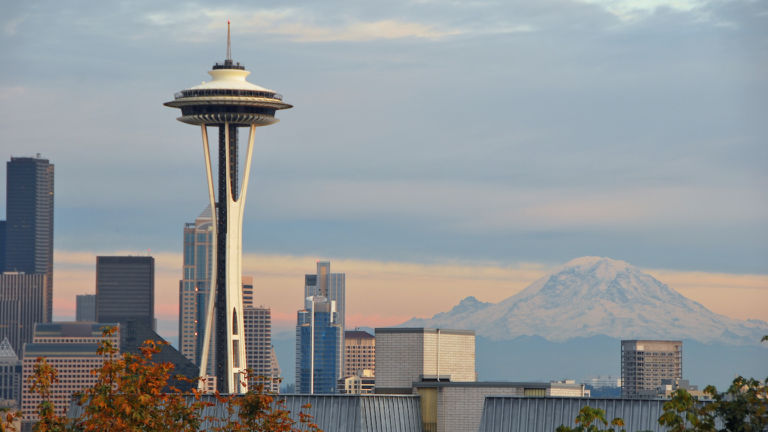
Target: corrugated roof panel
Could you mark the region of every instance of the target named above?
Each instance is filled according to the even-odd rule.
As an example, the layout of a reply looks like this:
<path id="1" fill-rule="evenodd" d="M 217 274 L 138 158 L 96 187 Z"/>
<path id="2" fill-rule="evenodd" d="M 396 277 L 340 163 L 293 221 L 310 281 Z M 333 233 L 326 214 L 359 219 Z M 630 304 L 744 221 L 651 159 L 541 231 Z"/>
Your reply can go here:
<path id="1" fill-rule="evenodd" d="M 664 400 L 610 399 L 575 398 L 532 398 L 489 396 L 485 400 L 479 432 L 551 432 L 561 425 L 575 426 L 574 420 L 583 406 L 587 405 L 605 410 L 608 422 L 617 417 L 624 419 L 627 432 L 640 431 L 664 432 L 664 428 L 657 423 L 663 411 Z"/>
<path id="2" fill-rule="evenodd" d="M 315 424 L 324 432 L 422 432 L 420 413 L 420 404 L 418 396 L 402 395 L 280 395 L 276 397 L 285 402 L 284 408 L 291 412 L 291 419 L 297 422 L 296 426 L 303 429 L 299 423 L 299 413 L 303 412 L 311 415 Z M 213 406 L 205 408 L 202 415 L 224 420 L 229 416 L 225 405 L 217 403 Z M 68 415 L 72 417 L 77 417 L 82 414 L 82 408 L 72 403 Z M 215 425 L 205 421 L 200 430 L 210 430 Z M 310 408 L 302 408 L 307 404 L 311 404 Z M 236 408 L 232 415 L 237 418 Z M 204 396 L 210 400 L 214 401 L 213 397 Z"/>

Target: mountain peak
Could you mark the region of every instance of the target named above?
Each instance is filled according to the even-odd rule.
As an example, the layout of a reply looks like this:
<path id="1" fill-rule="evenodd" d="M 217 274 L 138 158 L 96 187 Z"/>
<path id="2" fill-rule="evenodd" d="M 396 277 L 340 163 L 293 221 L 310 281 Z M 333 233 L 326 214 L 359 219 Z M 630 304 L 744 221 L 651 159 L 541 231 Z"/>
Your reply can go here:
<path id="1" fill-rule="evenodd" d="M 645 339 L 692 339 L 704 342 L 724 342 L 728 344 L 755 344 L 768 330 L 767 324 L 739 321 L 714 313 L 700 304 L 685 297 L 648 274 L 624 261 L 603 257 L 586 256 L 571 260 L 550 274 L 536 281 L 520 292 L 498 303 L 484 303 L 471 296 L 464 299 L 449 311 L 439 313 L 428 319 L 414 319 L 405 324 L 421 326 L 466 329 L 475 329 L 478 335 L 497 340 L 512 339 L 521 336 L 541 336 L 551 341 L 560 341 L 578 337 L 604 335 L 616 338 Z"/>
<path id="2" fill-rule="evenodd" d="M 567 269 L 576 269 L 582 271 L 600 271 L 608 273 L 617 273 L 632 270 L 636 270 L 636 268 L 627 263 L 627 262 L 606 257 L 588 256 L 576 258 L 568 262 L 560 268 L 561 271 Z"/>

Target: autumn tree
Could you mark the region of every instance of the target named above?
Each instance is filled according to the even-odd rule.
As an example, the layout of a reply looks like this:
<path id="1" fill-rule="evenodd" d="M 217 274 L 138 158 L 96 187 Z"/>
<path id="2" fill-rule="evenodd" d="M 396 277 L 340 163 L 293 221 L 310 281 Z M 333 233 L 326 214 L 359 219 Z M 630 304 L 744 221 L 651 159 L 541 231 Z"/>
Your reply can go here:
<path id="1" fill-rule="evenodd" d="M 180 382 L 198 384 L 184 377 L 172 375 L 174 366 L 170 363 L 153 361 L 153 357 L 168 343 L 149 340 L 144 342 L 139 354 L 128 353 L 118 354 L 118 348 L 105 337 L 117 331 L 111 328 L 104 331 L 105 338 L 100 344 L 98 352 L 104 359 L 102 367 L 90 372 L 98 377 L 96 384 L 83 390 L 77 400 L 82 409 L 81 415 L 74 419 L 56 416 L 50 398 L 50 387 L 56 380 L 56 371 L 41 358 L 37 361 L 31 381 L 33 390 L 40 395 L 43 401 L 38 408 L 40 420 L 35 427 L 35 432 L 131 432 L 136 431 L 149 432 L 172 431 L 177 432 L 198 431 L 204 423 L 219 432 L 252 431 L 296 432 L 300 431 L 321 432 L 308 415 L 299 412 L 299 422 L 294 421 L 282 402 L 275 400 L 274 396 L 264 393 L 264 386 L 256 386 L 245 395 L 204 397 L 194 384 L 189 391 L 184 391 L 173 384 Z M 218 403 L 225 407 L 228 417 L 219 419 L 203 415 L 206 408 Z"/>

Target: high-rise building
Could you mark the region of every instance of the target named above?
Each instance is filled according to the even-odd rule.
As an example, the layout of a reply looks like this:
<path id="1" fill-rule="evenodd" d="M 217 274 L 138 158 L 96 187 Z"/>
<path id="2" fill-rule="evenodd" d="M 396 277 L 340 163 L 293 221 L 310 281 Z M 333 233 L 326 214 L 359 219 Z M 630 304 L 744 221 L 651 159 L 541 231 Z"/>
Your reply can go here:
<path id="1" fill-rule="evenodd" d="M 242 276 L 242 283 L 243 305 L 245 307 L 255 307 L 254 296 L 254 285 L 252 276 Z"/>
<path id="2" fill-rule="evenodd" d="M 3 338 L 0 344 L 0 406 L 8 406 L 10 400 L 10 405 L 18 406 L 20 398 L 21 368 L 21 363 L 16 353 L 7 338 Z"/>
<path id="3" fill-rule="evenodd" d="M 13 350 L 17 353 L 21 353 L 24 343 L 32 342 L 34 323 L 46 322 L 46 312 L 49 293 L 46 274 L 42 273 L 27 274 L 6 272 L 0 275 L 0 339 L 7 337 Z"/>
<path id="4" fill-rule="evenodd" d="M 36 155 L 38 157 L 13 157 L 7 163 L 5 244 L 4 271 L 19 272 L 30 274 L 38 273 L 46 275 L 46 305 L 44 318 L 41 322 L 49 322 L 52 316 L 53 264 L 54 180 L 54 165 Z"/>
<path id="5" fill-rule="evenodd" d="M 304 309 L 298 311 L 297 316 L 296 339 L 296 391 L 305 394 L 314 394 L 335 393 L 341 361 L 340 348 L 342 343 L 343 331 L 337 320 L 335 302 L 322 296 L 306 297 Z"/>
<path id="6" fill-rule="evenodd" d="M 658 389 L 662 384 L 662 380 L 682 380 L 682 341 L 666 340 L 621 340 L 621 368 L 622 398 L 635 398 L 652 397 L 656 395 Z"/>
<path id="7" fill-rule="evenodd" d="M 193 223 L 186 223 L 183 232 L 184 241 L 183 252 L 183 278 L 180 282 L 179 291 L 179 350 L 186 357 L 198 365 L 202 352 L 207 300 L 210 286 L 213 252 L 213 229 L 210 205 L 200 213 Z"/>
<path id="8" fill-rule="evenodd" d="M 336 303 L 337 321 L 342 330 L 342 338 L 340 346 L 339 358 L 344 359 L 344 349 L 345 309 L 346 300 L 345 291 L 345 273 L 330 273 L 330 261 L 317 261 L 317 274 L 305 274 L 305 283 L 304 298 L 315 296 L 322 296 Z M 337 375 L 337 379 L 342 377 L 344 364 L 341 361 Z"/>
<path id="9" fill-rule="evenodd" d="M 251 378 L 248 385 L 263 384 L 266 391 L 277 393 L 279 389 L 279 375 L 274 374 L 275 368 L 280 369 L 276 364 L 271 338 L 271 309 L 263 307 L 255 307 L 247 304 L 244 309 L 244 316 L 246 355 L 247 365 L 251 372 Z"/>
<path id="10" fill-rule="evenodd" d="M 5 261 L 6 249 L 6 220 L 0 220 L 0 273 L 5 272 L 5 265 L 6 259 Z"/>
<path id="11" fill-rule="evenodd" d="M 459 330 L 416 328 L 375 328 L 376 346 L 376 393 L 412 394 L 414 382 L 475 382 L 477 376 L 475 368 L 475 332 L 470 330 Z"/>
<path id="12" fill-rule="evenodd" d="M 90 294 L 76 295 L 76 321 L 81 322 L 96 322 L 96 296 Z"/>
<path id="13" fill-rule="evenodd" d="M 242 274 L 242 227 L 255 132 L 255 128 L 276 123 L 275 111 L 293 107 L 283 102 L 282 96 L 273 91 L 245 81 L 249 73 L 241 64 L 232 61 L 228 23 L 227 40 L 227 55 L 224 62 L 215 64 L 210 72 L 212 80 L 176 93 L 173 100 L 165 103 L 166 106 L 181 109 L 179 121 L 201 127 L 210 206 L 216 210 L 213 217 L 214 235 L 216 242 L 214 283 L 207 309 L 206 333 L 215 331 L 215 365 L 218 390 L 223 393 L 245 393 L 247 389 L 238 375 L 245 373 L 246 363 L 243 335 L 243 312 L 241 278 Z M 208 126 L 218 128 L 218 149 L 214 153 L 218 158 L 217 181 L 214 182 L 208 139 Z M 239 127 L 247 127 L 249 131 L 242 180 L 239 174 L 239 148 L 238 131 Z M 201 375 L 205 375 L 209 351 L 208 344 L 204 344 L 201 360 Z M 210 340 L 205 335 L 203 341 Z"/>
<path id="14" fill-rule="evenodd" d="M 353 331 L 345 331 L 344 344 L 345 342 L 344 370 L 343 377 L 347 377 L 355 375 L 363 376 L 361 371 L 366 370 L 370 370 L 373 375 L 375 372 L 375 354 L 376 350 L 375 337 L 366 331 L 355 330 Z"/>
<path id="15" fill-rule="evenodd" d="M 37 421 L 37 408 L 42 399 L 39 395 L 31 391 L 29 378 L 34 374 L 34 366 L 38 357 L 44 357 L 48 363 L 57 370 L 57 380 L 51 386 L 51 400 L 56 415 L 64 415 L 69 407 L 73 394 L 95 384 L 98 378 L 89 372 L 103 365 L 104 358 L 96 353 L 100 343 L 105 338 L 102 334 L 104 326 L 118 326 L 116 323 L 53 322 L 35 325 L 33 342 L 25 345 L 22 363 L 22 401 L 21 405 L 25 421 Z M 117 347 L 120 343 L 120 337 L 119 330 L 106 338 Z"/>
<path id="16" fill-rule="evenodd" d="M 154 258 L 149 256 L 98 256 L 96 266 L 96 321 L 101 322 L 114 322 L 137 321 L 150 328 L 155 329 L 154 312 Z"/>

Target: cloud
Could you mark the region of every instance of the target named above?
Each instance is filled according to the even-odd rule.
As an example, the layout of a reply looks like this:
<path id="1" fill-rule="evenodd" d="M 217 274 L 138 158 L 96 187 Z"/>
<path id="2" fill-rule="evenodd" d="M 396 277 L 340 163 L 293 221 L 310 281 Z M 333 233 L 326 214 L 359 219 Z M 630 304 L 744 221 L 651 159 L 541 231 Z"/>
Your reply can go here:
<path id="1" fill-rule="evenodd" d="M 768 218 L 768 202 L 757 200 L 748 192 L 716 187 L 650 186 L 617 187 L 609 185 L 585 188 L 531 188 L 489 182 L 413 180 L 363 181 L 316 180 L 309 186 L 304 182 L 284 182 L 275 189 L 261 190 L 257 199 L 266 217 L 285 219 L 307 214 L 307 209 L 312 209 L 312 217 L 319 220 L 385 218 L 407 220 L 440 221 L 440 226 L 447 230 L 466 233 L 496 233 L 522 229 L 627 228 L 691 225 L 716 226 L 738 222 L 758 222 Z M 743 202 L 750 202 L 750 212 L 744 212 Z M 698 215 L 696 221 L 691 220 L 692 211 Z"/>
<path id="2" fill-rule="evenodd" d="M 296 8 L 280 8 L 236 11 L 229 9 L 203 9 L 196 11 L 188 9 L 180 13 L 174 11 L 149 13 L 145 15 L 145 22 L 156 26 L 185 27 L 185 30 L 173 32 L 184 37 L 199 37 L 223 32 L 223 26 L 229 17 L 238 17 L 232 24 L 233 30 L 239 34 L 260 34 L 280 36 L 292 41 L 301 42 L 335 42 L 339 41 L 356 42 L 412 38 L 434 40 L 463 33 L 461 30 L 442 27 L 411 20 L 403 20 L 388 18 L 368 20 L 351 18 L 334 23 L 323 23 L 307 10 Z"/>
<path id="3" fill-rule="evenodd" d="M 660 9 L 667 9 L 679 12 L 690 12 L 698 10 L 705 6 L 708 1 L 702 0 L 581 0 L 582 2 L 599 6 L 618 18 L 624 22 L 629 22 L 638 20 L 647 17 L 651 15 Z"/>

